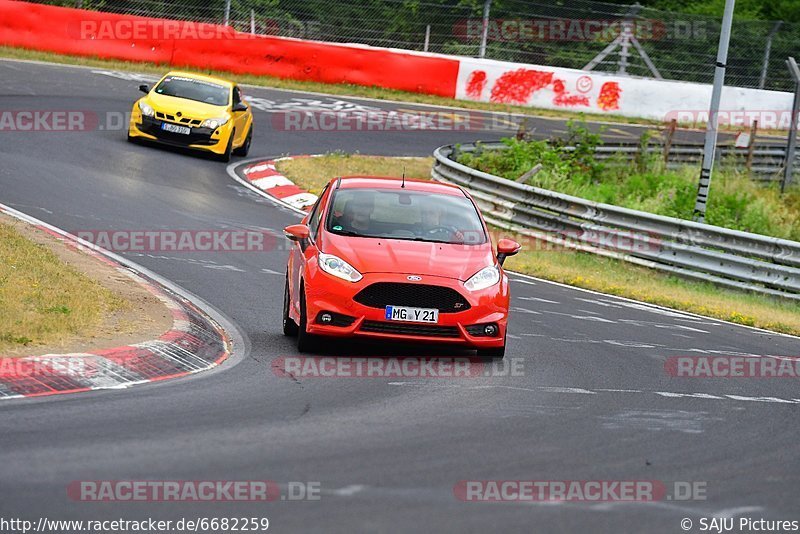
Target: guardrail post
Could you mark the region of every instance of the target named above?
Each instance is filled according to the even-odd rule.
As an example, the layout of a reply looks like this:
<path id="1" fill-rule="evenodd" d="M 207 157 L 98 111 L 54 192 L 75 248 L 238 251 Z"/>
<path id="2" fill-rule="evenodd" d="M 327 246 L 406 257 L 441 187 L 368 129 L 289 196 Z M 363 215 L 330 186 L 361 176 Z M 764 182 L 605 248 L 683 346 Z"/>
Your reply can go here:
<path id="1" fill-rule="evenodd" d="M 746 167 L 747 171 L 751 171 L 754 153 L 755 144 L 755 140 L 757 135 L 758 127 L 758 121 L 756 118 L 751 125 L 751 129 L 749 143 L 747 148 Z"/>
<path id="2" fill-rule="evenodd" d="M 800 69 L 792 56 L 785 60 L 795 84 L 795 88 L 790 127 L 784 165 L 784 175 L 781 187 L 781 193 L 785 192 L 786 188 L 791 184 L 795 157 L 795 153 L 798 124 L 798 113 L 800 113 Z"/>
<path id="3" fill-rule="evenodd" d="M 663 156 L 665 167 L 668 163 L 669 157 L 674 135 L 677 127 L 677 119 L 673 118 L 669 126 L 667 131 L 667 135 L 664 144 L 664 149 Z"/>

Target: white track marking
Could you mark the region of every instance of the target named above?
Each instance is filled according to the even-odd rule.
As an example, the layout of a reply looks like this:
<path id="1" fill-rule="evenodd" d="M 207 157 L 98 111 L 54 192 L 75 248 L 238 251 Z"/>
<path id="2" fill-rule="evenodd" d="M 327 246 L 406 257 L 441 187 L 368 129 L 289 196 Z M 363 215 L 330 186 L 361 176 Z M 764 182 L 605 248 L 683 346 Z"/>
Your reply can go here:
<path id="1" fill-rule="evenodd" d="M 433 380 L 427 381 L 412 381 L 388 382 L 387 385 L 398 387 L 441 388 L 472 390 L 481 390 L 498 389 L 514 391 L 533 392 L 541 391 L 549 393 L 578 394 L 590 395 L 622 393 L 627 394 L 654 395 L 664 399 L 671 399 L 676 400 L 689 399 L 721 401 L 754 402 L 780 404 L 800 404 L 800 399 L 786 399 L 777 397 L 749 396 L 727 394 L 689 393 L 661 391 L 628 390 L 600 389 L 594 389 L 566 386 L 544 386 L 522 387 L 486 384 L 482 385 L 469 385 L 450 383 L 440 383 Z"/>

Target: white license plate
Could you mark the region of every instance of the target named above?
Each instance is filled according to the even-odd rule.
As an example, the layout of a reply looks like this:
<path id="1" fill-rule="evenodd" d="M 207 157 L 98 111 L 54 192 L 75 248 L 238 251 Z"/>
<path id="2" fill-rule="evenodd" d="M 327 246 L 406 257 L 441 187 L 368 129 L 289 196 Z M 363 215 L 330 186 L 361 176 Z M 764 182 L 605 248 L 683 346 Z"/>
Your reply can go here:
<path id="1" fill-rule="evenodd" d="M 395 321 L 413 322 L 434 323 L 438 323 L 438 319 L 439 309 L 433 309 L 418 308 L 410 307 L 394 306 L 388 305 L 385 310 L 385 316 L 386 320 Z"/>
<path id="2" fill-rule="evenodd" d="M 191 133 L 191 129 L 188 127 L 166 123 L 162 123 L 162 130 L 169 132 L 181 134 L 185 135 L 189 135 Z"/>

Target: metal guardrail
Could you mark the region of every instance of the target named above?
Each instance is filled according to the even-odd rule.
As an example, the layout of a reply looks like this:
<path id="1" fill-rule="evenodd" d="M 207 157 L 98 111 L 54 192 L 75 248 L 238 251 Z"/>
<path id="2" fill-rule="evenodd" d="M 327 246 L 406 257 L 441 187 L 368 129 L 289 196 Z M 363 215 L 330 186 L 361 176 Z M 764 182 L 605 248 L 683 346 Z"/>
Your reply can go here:
<path id="1" fill-rule="evenodd" d="M 686 277 L 713 282 L 721 285 L 800 301 L 800 242 L 770 237 L 638 211 L 588 200 L 519 183 L 470 168 L 451 159 L 454 146 L 442 146 L 434 152 L 433 179 L 461 185 L 470 192 L 480 206 L 487 221 L 499 227 L 563 246 L 612 257 Z M 481 149 L 501 149 L 506 146 L 501 143 L 481 143 Z M 459 152 L 474 152 L 476 145 L 459 145 Z"/>
<path id="2" fill-rule="evenodd" d="M 764 180 L 781 180 L 786 158 L 786 147 L 781 145 L 765 144 L 757 144 L 752 151 L 752 157 L 749 169 L 755 179 Z M 699 144 L 678 144 L 674 143 L 669 147 L 666 168 L 675 169 L 685 165 L 698 164 L 702 161 L 703 146 Z M 609 161 L 619 158 L 628 161 L 642 154 L 643 149 L 637 144 L 605 144 L 597 147 L 595 154 L 598 160 Z M 717 150 L 716 161 L 724 165 L 730 163 L 743 168 L 747 165 L 749 149 L 730 146 L 720 146 Z M 655 144 L 650 144 L 645 147 L 647 157 L 664 157 L 664 145 Z M 794 173 L 800 175 L 800 157 L 795 157 L 793 164 Z"/>

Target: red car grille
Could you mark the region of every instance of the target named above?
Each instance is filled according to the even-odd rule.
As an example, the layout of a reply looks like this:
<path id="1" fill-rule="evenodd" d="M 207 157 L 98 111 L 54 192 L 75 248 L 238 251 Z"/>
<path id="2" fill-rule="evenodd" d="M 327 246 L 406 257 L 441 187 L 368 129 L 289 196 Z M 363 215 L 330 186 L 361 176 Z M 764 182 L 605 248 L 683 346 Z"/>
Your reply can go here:
<path id="1" fill-rule="evenodd" d="M 364 321 L 361 326 L 360 330 L 364 332 L 370 332 L 391 334 L 417 336 L 437 337 L 444 338 L 459 338 L 460 334 L 458 328 L 454 326 L 443 326 L 403 323 L 395 323 L 375 321 Z"/>
<path id="2" fill-rule="evenodd" d="M 470 305 L 464 297 L 454 289 L 442 286 L 388 282 L 379 282 L 370 285 L 360 291 L 353 299 L 357 302 L 368 307 L 379 308 L 384 308 L 388 305 L 436 309 L 441 313 L 452 313 L 464 311 L 470 309 Z"/>

